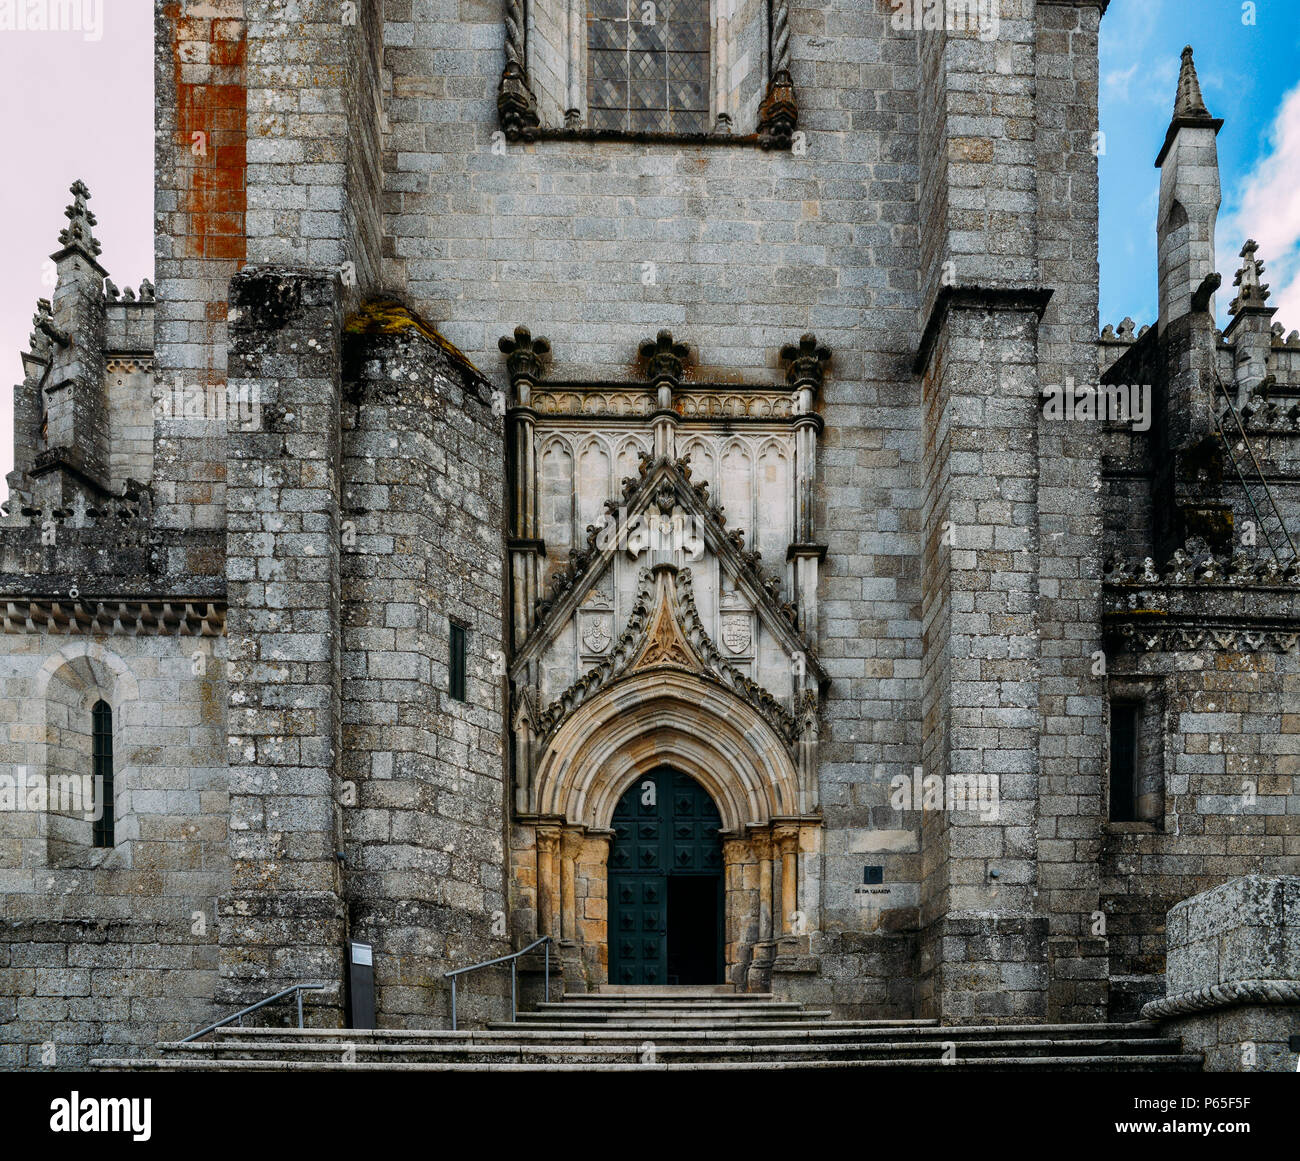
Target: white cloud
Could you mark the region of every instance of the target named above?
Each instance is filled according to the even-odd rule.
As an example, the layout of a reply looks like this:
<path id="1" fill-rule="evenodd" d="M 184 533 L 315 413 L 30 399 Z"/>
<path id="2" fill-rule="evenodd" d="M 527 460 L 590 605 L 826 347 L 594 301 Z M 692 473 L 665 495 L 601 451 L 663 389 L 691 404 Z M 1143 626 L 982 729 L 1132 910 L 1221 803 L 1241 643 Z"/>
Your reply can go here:
<path id="1" fill-rule="evenodd" d="M 1127 69 L 1116 69 L 1105 74 L 1104 83 L 1112 96 L 1120 100 L 1128 100 L 1130 87 L 1132 81 L 1137 72 L 1140 62 L 1135 60 Z"/>
<path id="2" fill-rule="evenodd" d="M 1265 281 L 1273 287 L 1269 304 L 1278 308 L 1277 320 L 1289 329 L 1300 327 L 1300 85 L 1287 94 L 1270 129 L 1268 149 L 1237 187 L 1230 210 L 1221 216 L 1216 234 L 1220 272 L 1225 276 L 1225 290 L 1231 291 L 1231 281 L 1240 264 L 1239 252 L 1248 236 L 1260 242 L 1259 256 L 1266 262 Z M 1233 294 L 1220 295 L 1224 309 Z"/>

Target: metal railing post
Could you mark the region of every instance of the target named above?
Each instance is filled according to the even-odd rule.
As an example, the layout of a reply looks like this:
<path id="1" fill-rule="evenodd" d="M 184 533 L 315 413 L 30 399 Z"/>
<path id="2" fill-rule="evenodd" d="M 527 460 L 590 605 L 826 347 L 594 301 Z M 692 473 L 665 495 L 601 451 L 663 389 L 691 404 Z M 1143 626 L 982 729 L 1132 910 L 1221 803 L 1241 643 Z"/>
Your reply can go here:
<path id="1" fill-rule="evenodd" d="M 518 1000 L 517 987 L 517 962 L 521 957 L 540 945 L 544 947 L 545 965 L 545 998 L 549 1003 L 549 952 L 550 936 L 543 936 L 521 950 L 489 960 L 444 972 L 444 978 L 451 982 L 451 1030 L 457 1030 L 457 979 L 460 975 L 505 962 L 509 962 L 511 966 L 511 994 L 512 1022 L 517 1021 Z"/>
<path id="2" fill-rule="evenodd" d="M 232 1024 L 244 1027 L 243 1020 L 244 1016 L 292 995 L 296 997 L 298 1009 L 299 1028 L 303 1028 L 302 1003 L 302 991 L 327 991 L 327 984 L 313 984 L 301 983 L 286 988 L 216 1022 L 203 1028 L 178 1042 L 190 1043 L 209 1033 Z"/>

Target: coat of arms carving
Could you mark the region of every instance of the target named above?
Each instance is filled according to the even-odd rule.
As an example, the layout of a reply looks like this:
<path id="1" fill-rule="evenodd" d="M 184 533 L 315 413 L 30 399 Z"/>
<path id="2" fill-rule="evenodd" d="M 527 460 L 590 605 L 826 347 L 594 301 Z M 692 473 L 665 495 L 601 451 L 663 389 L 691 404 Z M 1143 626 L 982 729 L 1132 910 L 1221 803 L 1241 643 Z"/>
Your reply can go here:
<path id="1" fill-rule="evenodd" d="M 747 614 L 722 617 L 721 637 L 724 644 L 731 653 L 740 654 L 749 649 L 752 638 L 750 619 Z"/>

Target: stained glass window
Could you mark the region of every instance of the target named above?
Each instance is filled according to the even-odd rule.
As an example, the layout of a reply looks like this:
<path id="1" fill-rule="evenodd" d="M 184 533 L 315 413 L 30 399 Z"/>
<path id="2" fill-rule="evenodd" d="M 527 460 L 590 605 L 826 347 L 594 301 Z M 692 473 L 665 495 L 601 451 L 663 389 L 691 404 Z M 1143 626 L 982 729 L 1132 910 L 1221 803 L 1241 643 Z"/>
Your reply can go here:
<path id="1" fill-rule="evenodd" d="M 709 0 L 588 0 L 588 101 L 590 126 L 599 130 L 650 131 L 701 134 L 709 130 Z"/>

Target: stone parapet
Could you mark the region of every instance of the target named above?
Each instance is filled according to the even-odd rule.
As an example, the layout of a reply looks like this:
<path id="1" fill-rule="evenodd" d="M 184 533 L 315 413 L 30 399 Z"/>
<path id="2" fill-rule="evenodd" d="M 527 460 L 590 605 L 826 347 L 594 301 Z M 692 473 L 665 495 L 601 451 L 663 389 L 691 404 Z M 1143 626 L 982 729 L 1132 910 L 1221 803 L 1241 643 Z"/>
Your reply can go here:
<path id="1" fill-rule="evenodd" d="M 1268 877 L 1248 874 L 1182 901 L 1169 910 L 1167 921 L 1167 995 L 1142 1007 L 1143 1018 L 1160 1021 L 1167 1032 L 1182 1036 L 1186 1050 L 1204 1052 L 1207 1071 L 1293 1071 L 1297 1064 L 1288 1040 L 1300 1023 L 1300 876 Z"/>

